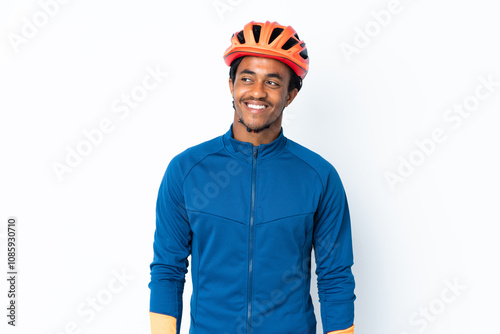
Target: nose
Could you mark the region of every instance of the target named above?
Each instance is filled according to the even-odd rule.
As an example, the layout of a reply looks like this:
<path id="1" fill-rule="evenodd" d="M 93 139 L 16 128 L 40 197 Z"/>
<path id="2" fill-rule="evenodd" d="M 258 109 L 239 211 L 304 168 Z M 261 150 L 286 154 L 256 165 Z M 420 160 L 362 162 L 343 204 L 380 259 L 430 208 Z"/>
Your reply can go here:
<path id="1" fill-rule="evenodd" d="M 267 96 L 267 92 L 265 87 L 265 83 L 262 81 L 258 81 L 252 86 L 252 90 L 251 95 L 255 98 L 257 99 L 264 98 Z"/>

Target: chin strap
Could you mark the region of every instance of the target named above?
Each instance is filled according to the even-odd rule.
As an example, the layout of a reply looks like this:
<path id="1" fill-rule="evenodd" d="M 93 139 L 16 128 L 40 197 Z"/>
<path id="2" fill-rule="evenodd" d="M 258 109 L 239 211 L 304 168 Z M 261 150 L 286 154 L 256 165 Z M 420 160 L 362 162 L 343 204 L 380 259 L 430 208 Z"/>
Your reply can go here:
<path id="1" fill-rule="evenodd" d="M 236 110 L 235 108 L 234 99 L 232 102 L 233 109 Z M 241 118 L 240 117 L 239 122 L 242 123 L 244 126 L 245 124 L 243 122 Z M 252 130 L 247 127 L 247 132 L 251 132 Z M 257 133 L 261 130 L 253 130 L 254 133 Z"/>
<path id="2" fill-rule="evenodd" d="M 265 127 L 259 130 L 253 130 L 249 128 L 244 124 L 243 121 L 240 117 L 239 122 L 239 123 L 243 124 L 244 125 L 245 125 L 245 126 L 247 130 L 247 132 L 251 132 L 258 133 L 263 130 L 269 128 L 271 124 L 269 124 Z M 235 104 L 233 99 L 232 104 L 234 110 L 235 108 Z"/>
<path id="3" fill-rule="evenodd" d="M 238 122 L 244 125 L 245 125 L 247 131 L 248 132 L 252 132 L 257 133 L 265 129 L 269 128 L 271 124 L 269 124 L 265 127 L 259 130 L 253 130 L 249 128 L 249 127 L 244 124 L 243 120 L 240 118 Z"/>

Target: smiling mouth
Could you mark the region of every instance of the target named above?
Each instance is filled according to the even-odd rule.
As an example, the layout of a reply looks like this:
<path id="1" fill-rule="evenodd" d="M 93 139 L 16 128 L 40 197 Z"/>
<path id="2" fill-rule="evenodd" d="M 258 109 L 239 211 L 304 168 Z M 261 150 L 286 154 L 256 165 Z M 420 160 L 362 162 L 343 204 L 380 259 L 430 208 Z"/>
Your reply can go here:
<path id="1" fill-rule="evenodd" d="M 244 102 L 245 105 L 250 112 L 255 114 L 263 112 L 269 108 L 269 105 L 261 103 L 249 102 Z"/>

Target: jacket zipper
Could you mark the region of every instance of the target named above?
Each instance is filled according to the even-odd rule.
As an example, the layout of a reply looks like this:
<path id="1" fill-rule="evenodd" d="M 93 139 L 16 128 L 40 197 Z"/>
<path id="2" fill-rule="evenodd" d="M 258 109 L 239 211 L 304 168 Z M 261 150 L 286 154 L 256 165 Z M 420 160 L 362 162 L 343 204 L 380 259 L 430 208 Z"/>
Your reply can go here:
<path id="1" fill-rule="evenodd" d="M 253 267 L 253 250 L 254 228 L 255 201 L 256 175 L 256 161 L 258 153 L 258 146 L 254 146 L 252 154 L 252 171 L 251 194 L 251 206 L 250 217 L 249 230 L 250 228 L 249 237 L 249 255 L 248 274 L 247 303 L 248 301 L 247 312 L 247 334 L 251 334 L 251 325 L 252 303 L 252 289 Z"/>

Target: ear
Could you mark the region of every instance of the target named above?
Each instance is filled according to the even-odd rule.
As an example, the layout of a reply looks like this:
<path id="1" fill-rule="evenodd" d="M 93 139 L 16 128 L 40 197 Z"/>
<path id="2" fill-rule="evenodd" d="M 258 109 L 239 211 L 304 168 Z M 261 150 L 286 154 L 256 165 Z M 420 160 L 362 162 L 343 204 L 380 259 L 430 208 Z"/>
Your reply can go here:
<path id="1" fill-rule="evenodd" d="M 232 96 L 233 96 L 234 86 L 233 82 L 232 81 L 230 77 L 229 79 L 229 88 Z"/>
<path id="2" fill-rule="evenodd" d="M 295 98 L 298 93 L 297 87 L 296 89 L 295 87 L 292 91 L 288 92 L 286 99 L 286 102 L 285 107 L 287 107 Z"/>

